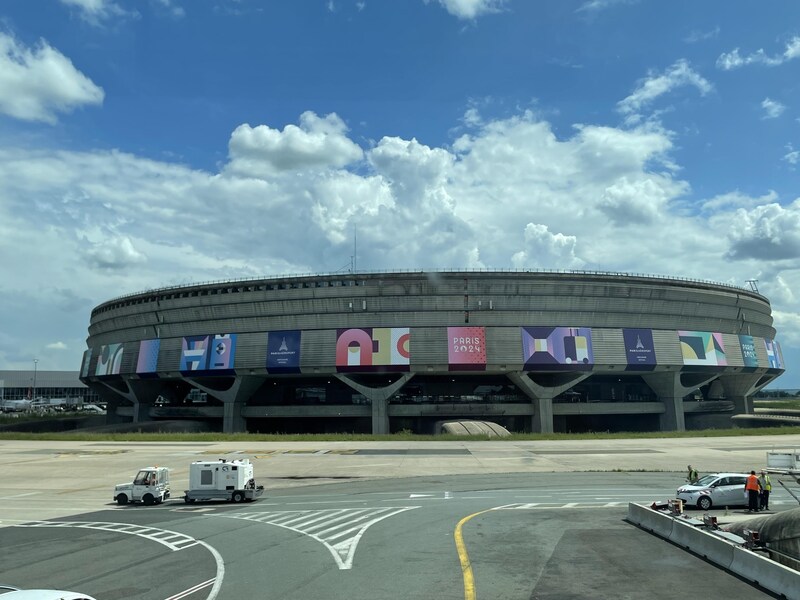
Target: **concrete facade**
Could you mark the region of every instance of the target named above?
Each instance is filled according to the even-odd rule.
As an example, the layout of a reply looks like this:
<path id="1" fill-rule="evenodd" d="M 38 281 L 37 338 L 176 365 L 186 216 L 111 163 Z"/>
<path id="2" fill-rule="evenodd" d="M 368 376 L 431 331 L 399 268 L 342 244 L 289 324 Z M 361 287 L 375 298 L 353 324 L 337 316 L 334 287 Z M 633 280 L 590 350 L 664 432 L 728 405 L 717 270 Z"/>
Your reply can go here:
<path id="1" fill-rule="evenodd" d="M 382 433 L 404 429 L 425 432 L 432 422 L 446 418 L 493 420 L 515 431 L 602 429 L 686 429 L 688 416 L 699 412 L 752 413 L 751 396 L 782 373 L 783 367 L 768 299 L 754 291 L 710 282 L 600 272 L 452 271 L 369 273 L 282 277 L 181 286 L 133 294 L 105 302 L 93 309 L 80 379 L 108 401 L 110 421 L 190 418 L 211 421 L 222 431 L 360 431 Z"/>

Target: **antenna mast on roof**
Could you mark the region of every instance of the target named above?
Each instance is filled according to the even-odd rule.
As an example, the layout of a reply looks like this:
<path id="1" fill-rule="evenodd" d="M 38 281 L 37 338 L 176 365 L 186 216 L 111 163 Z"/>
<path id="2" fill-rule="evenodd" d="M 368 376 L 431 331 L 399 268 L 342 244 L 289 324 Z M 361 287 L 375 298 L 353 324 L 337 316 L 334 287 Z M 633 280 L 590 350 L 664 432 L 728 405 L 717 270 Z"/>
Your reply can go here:
<path id="1" fill-rule="evenodd" d="M 745 282 L 749 284 L 749 286 L 750 290 L 756 292 L 756 293 L 760 293 L 758 289 L 757 284 L 758 280 L 756 279 L 749 279 Z"/>

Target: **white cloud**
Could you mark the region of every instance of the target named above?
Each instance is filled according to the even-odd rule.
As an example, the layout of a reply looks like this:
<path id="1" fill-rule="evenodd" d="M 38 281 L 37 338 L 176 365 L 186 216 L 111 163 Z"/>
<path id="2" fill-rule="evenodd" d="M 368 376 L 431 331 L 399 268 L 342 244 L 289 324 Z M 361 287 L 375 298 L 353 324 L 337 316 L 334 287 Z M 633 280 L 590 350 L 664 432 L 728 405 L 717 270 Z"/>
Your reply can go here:
<path id="1" fill-rule="evenodd" d="M 721 54 L 716 63 L 717 67 L 723 70 L 732 70 L 744 66 L 754 64 L 762 64 L 766 66 L 777 66 L 795 58 L 800 57 L 800 36 L 795 36 L 787 42 L 783 53 L 778 55 L 770 56 L 762 49 L 748 55 L 742 56 L 737 48 L 730 52 Z"/>
<path id="2" fill-rule="evenodd" d="M 711 39 L 716 39 L 719 35 L 721 27 L 717 26 L 712 29 L 707 31 L 694 30 L 688 34 L 684 40 L 687 43 L 696 43 L 701 41 L 705 41 Z"/>
<path id="3" fill-rule="evenodd" d="M 340 168 L 360 160 L 363 154 L 361 148 L 346 136 L 347 126 L 335 113 L 320 118 L 314 112 L 305 112 L 300 116 L 300 126 L 288 125 L 281 131 L 262 125 L 252 127 L 247 124 L 241 125 L 232 133 L 229 144 L 230 162 L 227 169 L 239 175 L 256 177 L 290 171 L 296 171 L 311 168 Z"/>
<path id="4" fill-rule="evenodd" d="M 777 203 L 772 203 L 758 206 L 750 210 L 738 209 L 729 221 L 730 229 L 728 235 L 730 246 L 727 254 L 730 258 L 738 260 L 750 258 L 768 261 L 800 258 L 800 198 L 785 207 Z"/>
<path id="5" fill-rule="evenodd" d="M 598 12 L 618 5 L 633 4 L 639 1 L 637 0 L 588 0 L 581 5 L 575 12 Z"/>
<path id="6" fill-rule="evenodd" d="M 565 235 L 561 233 L 552 234 L 546 225 L 527 223 L 524 232 L 524 249 L 514 254 L 511 258 L 511 262 L 514 268 L 520 269 L 529 268 L 551 268 L 555 263 L 565 269 L 578 269 L 584 266 L 584 262 L 576 256 L 577 237 L 570 235 Z"/>
<path id="7" fill-rule="evenodd" d="M 800 163 L 800 151 L 795 150 L 791 144 L 788 144 L 786 147 L 788 151 L 786 155 L 782 158 L 787 162 L 792 165 L 796 165 Z"/>
<path id="8" fill-rule="evenodd" d="M 57 351 L 67 350 L 68 348 L 67 344 L 63 342 L 59 341 L 45 345 L 47 346 L 44 347 L 50 350 L 59 350 Z"/>
<path id="9" fill-rule="evenodd" d="M 503 10 L 507 0 L 438 0 L 439 4 L 450 14 L 462 20 L 472 20 L 478 17 L 487 14 L 496 13 Z M 431 0 L 425 0 L 426 4 Z"/>
<path id="10" fill-rule="evenodd" d="M 764 119 L 771 119 L 780 117 L 786 109 L 786 106 L 777 101 L 774 101 L 769 98 L 766 98 L 762 101 L 761 106 L 764 110 Z"/>
<path id="11" fill-rule="evenodd" d="M 81 18 L 88 23 L 95 26 L 99 26 L 105 21 L 113 18 L 129 16 L 137 13 L 124 10 L 118 3 L 113 0 L 59 0 L 64 4 L 77 10 Z"/>
<path id="12" fill-rule="evenodd" d="M 0 112 L 18 119 L 33 121 L 41 121 L 52 124 L 57 121 L 56 113 L 68 113 L 84 105 L 101 105 L 104 98 L 104 91 L 75 68 L 70 60 L 43 41 L 34 49 L 29 49 L 10 36 L 0 32 Z"/>
<path id="13" fill-rule="evenodd" d="M 687 60 L 682 59 L 676 62 L 662 74 L 651 72 L 648 76 L 639 82 L 634 92 L 617 104 L 618 110 L 625 115 L 634 115 L 661 96 L 670 92 L 677 88 L 685 86 L 693 86 L 703 95 L 708 93 L 714 88 L 708 81 L 691 68 Z"/>
<path id="14" fill-rule="evenodd" d="M 185 16 L 185 9 L 175 3 L 175 0 L 155 0 L 160 6 L 168 12 L 168 14 L 175 18 L 181 18 Z"/>

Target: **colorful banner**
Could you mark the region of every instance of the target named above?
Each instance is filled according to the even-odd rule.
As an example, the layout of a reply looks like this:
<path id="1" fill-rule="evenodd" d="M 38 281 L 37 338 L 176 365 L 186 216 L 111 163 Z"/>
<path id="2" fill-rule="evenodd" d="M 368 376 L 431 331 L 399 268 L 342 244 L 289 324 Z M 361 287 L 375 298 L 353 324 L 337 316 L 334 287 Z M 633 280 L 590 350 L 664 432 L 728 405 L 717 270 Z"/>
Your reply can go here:
<path id="1" fill-rule="evenodd" d="M 350 328 L 352 329 L 337 329 L 336 360 L 337 371 L 360 371 L 364 370 L 393 371 L 407 371 L 410 367 L 410 328 Z"/>
<path id="2" fill-rule="evenodd" d="M 552 370 L 589 370 L 594 363 L 590 328 L 550 327 L 522 327 L 523 359 L 526 369 L 531 370 L 541 369 Z"/>
<path id="3" fill-rule="evenodd" d="M 267 337 L 267 344 L 266 367 L 269 373 L 300 373 L 300 367 L 301 331 L 297 330 L 288 330 L 286 331 L 276 331 L 268 332 Z"/>
<path id="4" fill-rule="evenodd" d="M 627 362 L 628 366 L 628 370 L 651 370 L 657 363 L 652 332 L 650 329 L 623 329 L 623 333 Z"/>
<path id="5" fill-rule="evenodd" d="M 684 365 L 699 366 L 726 366 L 727 362 L 721 333 L 686 331 L 677 331 L 678 334 Z"/>
<path id="6" fill-rule="evenodd" d="M 123 351 L 123 344 L 120 343 L 101 346 L 96 367 L 95 374 L 97 376 L 115 375 L 120 373 Z"/>
<path id="7" fill-rule="evenodd" d="M 448 339 L 448 356 L 449 370 L 485 370 L 487 361 L 485 341 L 485 327 L 448 327 L 447 331 Z"/>
<path id="8" fill-rule="evenodd" d="M 179 370 L 182 372 L 225 371 L 233 370 L 234 366 L 236 343 L 236 334 L 223 334 L 221 335 L 189 336 L 182 339 L 182 350 Z"/>
<path id="9" fill-rule="evenodd" d="M 765 339 L 764 341 L 767 355 L 769 368 L 784 369 L 783 362 L 779 344 L 777 341 Z"/>
<path id="10" fill-rule="evenodd" d="M 137 362 L 136 373 L 140 375 L 154 374 L 157 370 L 157 365 L 160 348 L 160 339 L 140 340 Z"/>
<path id="11" fill-rule="evenodd" d="M 753 337 L 748 335 L 739 335 L 739 339 L 741 348 L 744 365 L 746 367 L 758 367 L 758 360 L 755 347 L 755 342 Z"/>

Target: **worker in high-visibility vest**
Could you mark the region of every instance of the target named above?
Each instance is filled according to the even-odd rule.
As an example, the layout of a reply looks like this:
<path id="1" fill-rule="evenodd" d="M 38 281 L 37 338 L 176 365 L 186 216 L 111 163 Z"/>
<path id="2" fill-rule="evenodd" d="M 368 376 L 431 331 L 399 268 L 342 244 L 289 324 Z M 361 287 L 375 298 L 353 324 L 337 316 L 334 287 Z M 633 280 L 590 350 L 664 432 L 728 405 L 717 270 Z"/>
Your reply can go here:
<path id="1" fill-rule="evenodd" d="M 758 512 L 760 485 L 758 478 L 755 473 L 755 471 L 751 471 L 749 476 L 747 477 L 744 490 L 745 489 L 749 497 L 748 508 L 748 512 Z"/>
<path id="2" fill-rule="evenodd" d="M 759 479 L 759 483 L 761 488 L 760 495 L 760 510 L 769 510 L 769 498 L 771 490 L 771 482 L 768 473 L 762 469 Z"/>

